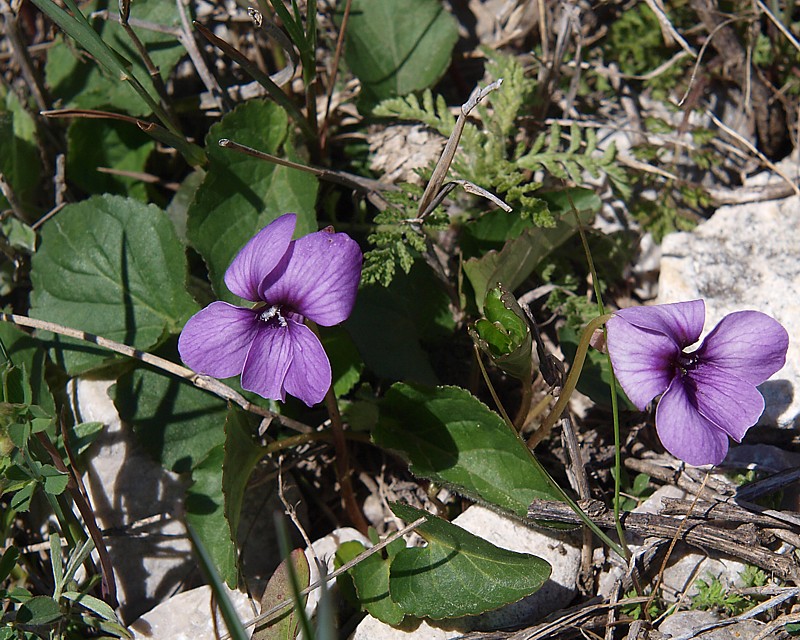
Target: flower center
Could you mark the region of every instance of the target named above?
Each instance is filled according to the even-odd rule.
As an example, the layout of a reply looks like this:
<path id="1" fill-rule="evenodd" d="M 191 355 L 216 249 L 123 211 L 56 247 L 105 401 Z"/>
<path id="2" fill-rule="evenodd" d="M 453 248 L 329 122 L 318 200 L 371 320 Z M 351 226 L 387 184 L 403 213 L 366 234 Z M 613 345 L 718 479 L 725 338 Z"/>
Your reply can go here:
<path id="1" fill-rule="evenodd" d="M 677 359 L 676 363 L 681 375 L 685 375 L 696 368 L 700 359 L 696 353 L 688 353 L 681 352 Z"/>
<path id="2" fill-rule="evenodd" d="M 278 305 L 272 305 L 272 306 L 262 311 L 258 316 L 258 320 L 274 327 L 276 323 L 281 327 L 287 327 L 287 322 L 281 313 L 281 307 Z"/>

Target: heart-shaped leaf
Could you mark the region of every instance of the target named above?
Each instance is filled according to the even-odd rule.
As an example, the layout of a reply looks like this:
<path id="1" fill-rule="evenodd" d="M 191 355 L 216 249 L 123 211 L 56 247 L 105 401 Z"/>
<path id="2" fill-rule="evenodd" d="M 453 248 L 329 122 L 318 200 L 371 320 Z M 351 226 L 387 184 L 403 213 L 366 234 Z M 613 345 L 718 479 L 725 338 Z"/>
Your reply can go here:
<path id="1" fill-rule="evenodd" d="M 522 518 L 526 517 L 529 504 L 536 498 L 560 500 L 562 496 L 552 486 L 544 470 L 513 430 L 495 413 L 464 389 L 453 387 L 428 388 L 399 383 L 391 387 L 380 404 L 380 416 L 378 425 L 373 433 L 373 440 L 380 446 L 400 452 L 410 461 L 412 473 L 446 485 L 471 498 L 488 503 Z"/>
<path id="2" fill-rule="evenodd" d="M 550 565 L 544 560 L 532 555 L 502 549 L 440 518 L 428 514 L 429 519 L 415 530 L 429 543 L 423 548 L 409 548 L 399 551 L 392 562 L 389 578 L 391 597 L 406 613 L 419 617 L 423 616 L 437 619 L 480 614 L 519 600 L 537 591 L 550 576 Z M 426 513 L 407 505 L 393 504 L 392 511 L 409 523 Z"/>

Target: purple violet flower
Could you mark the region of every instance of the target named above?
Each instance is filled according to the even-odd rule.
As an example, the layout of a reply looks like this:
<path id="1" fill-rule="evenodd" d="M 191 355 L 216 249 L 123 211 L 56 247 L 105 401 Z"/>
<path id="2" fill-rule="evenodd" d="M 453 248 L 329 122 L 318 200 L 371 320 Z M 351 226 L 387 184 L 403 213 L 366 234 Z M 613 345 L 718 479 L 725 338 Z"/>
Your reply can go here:
<path id="1" fill-rule="evenodd" d="M 287 392 L 311 406 L 321 401 L 331 385 L 330 363 L 319 339 L 304 323 L 305 317 L 325 327 L 343 322 L 352 312 L 361 275 L 362 253 L 357 243 L 344 233 L 335 233 L 329 228 L 292 241 L 296 220 L 295 214 L 285 214 L 272 222 L 252 238 L 236 256 L 225 273 L 224 280 L 231 292 L 256 304 L 251 308 L 242 308 L 220 301 L 214 302 L 188 320 L 179 338 L 178 349 L 184 363 L 196 372 L 218 378 L 225 378 L 241 374 L 241 386 L 266 398 L 284 401 Z"/>
<path id="2" fill-rule="evenodd" d="M 784 366 L 788 344 L 788 333 L 777 321 L 758 311 L 742 311 L 729 314 L 711 331 L 696 350 L 685 350 L 699 339 L 704 325 L 705 305 L 701 299 L 689 302 L 630 308 L 617 311 L 607 323 L 607 346 L 615 373 L 630 400 L 642 411 L 655 396 L 662 395 L 656 410 L 656 430 L 663 445 L 670 453 L 692 465 L 717 464 L 723 461 L 728 449 L 728 435 L 739 443 L 749 428 L 756 423 L 764 409 L 764 400 L 756 387 Z"/>

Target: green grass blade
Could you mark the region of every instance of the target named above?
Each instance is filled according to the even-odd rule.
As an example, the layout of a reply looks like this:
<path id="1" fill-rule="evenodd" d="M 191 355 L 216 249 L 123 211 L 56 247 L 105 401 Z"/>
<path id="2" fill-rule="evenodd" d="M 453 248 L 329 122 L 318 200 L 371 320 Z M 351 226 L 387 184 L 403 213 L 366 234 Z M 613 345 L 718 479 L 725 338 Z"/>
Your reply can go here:
<path id="1" fill-rule="evenodd" d="M 229 633 L 231 640 L 249 640 L 249 636 L 238 616 L 234 607 L 228 596 L 224 585 L 208 553 L 192 527 L 187 522 L 187 531 L 191 539 L 195 553 L 200 563 L 201 568 L 214 594 Z"/>

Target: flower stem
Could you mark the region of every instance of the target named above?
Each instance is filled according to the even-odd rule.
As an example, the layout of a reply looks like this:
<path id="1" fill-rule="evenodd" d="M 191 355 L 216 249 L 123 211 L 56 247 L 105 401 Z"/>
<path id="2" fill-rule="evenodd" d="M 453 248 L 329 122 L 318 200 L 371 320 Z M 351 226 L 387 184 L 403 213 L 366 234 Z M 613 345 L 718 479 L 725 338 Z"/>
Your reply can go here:
<path id="1" fill-rule="evenodd" d="M 585 359 L 592 336 L 595 330 L 601 327 L 612 315 L 606 314 L 598 317 L 589 322 L 582 332 L 578 346 L 568 375 L 558 399 L 552 410 L 540 425 L 539 429 L 547 433 L 560 418 L 568 403 L 571 395 L 577 384 Z"/>
<path id="2" fill-rule="evenodd" d="M 611 375 L 609 385 L 611 393 L 611 398 L 615 447 L 615 474 L 614 512 L 616 529 L 626 561 L 631 559 L 631 553 L 626 540 L 623 527 L 620 519 L 621 489 L 621 443 L 616 383 L 610 355 L 606 353 Z M 580 218 L 571 197 L 567 191 L 567 196 L 571 205 L 592 278 L 599 313 L 602 317 L 606 317 L 598 278 L 589 246 Z M 607 333 L 604 321 L 603 326 L 604 337 L 607 341 Z"/>
<path id="3" fill-rule="evenodd" d="M 481 359 L 478 347 L 474 345 L 479 365 L 485 381 L 505 423 L 522 443 L 533 463 L 553 489 L 558 493 L 562 500 L 568 504 L 589 529 L 604 543 L 622 557 L 625 557 L 623 549 L 598 527 L 581 508 L 552 477 L 527 445 L 522 437 L 508 416 L 498 398 Z M 588 337 L 585 343 L 588 347 Z M 586 349 L 584 346 L 584 357 Z"/>
<path id="4" fill-rule="evenodd" d="M 514 424 L 518 432 L 522 429 L 526 422 L 531 408 L 533 395 L 533 387 L 530 380 L 522 380 L 522 396 L 519 409 L 514 419 Z"/>
<path id="5" fill-rule="evenodd" d="M 331 421 L 331 430 L 335 452 L 335 467 L 337 476 L 341 489 L 342 503 L 351 522 L 362 534 L 367 535 L 369 526 L 356 500 L 352 484 L 349 456 L 342 419 L 332 383 L 325 396 L 324 402 Z M 317 337 L 320 338 L 318 326 L 310 320 L 306 320 L 307 324 Z"/>

